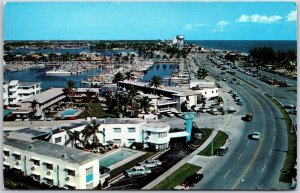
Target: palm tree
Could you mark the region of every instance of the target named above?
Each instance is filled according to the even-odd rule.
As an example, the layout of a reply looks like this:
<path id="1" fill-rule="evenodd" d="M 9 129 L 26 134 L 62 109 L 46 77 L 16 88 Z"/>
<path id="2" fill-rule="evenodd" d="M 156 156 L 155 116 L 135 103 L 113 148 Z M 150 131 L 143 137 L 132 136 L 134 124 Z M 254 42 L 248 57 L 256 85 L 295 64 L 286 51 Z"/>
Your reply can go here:
<path id="1" fill-rule="evenodd" d="M 130 80 L 131 76 L 132 78 L 131 71 L 129 71 L 125 73 L 125 76 L 127 80 Z"/>
<path id="2" fill-rule="evenodd" d="M 92 145 L 94 145 L 94 149 L 98 148 L 99 146 L 99 140 L 97 134 L 97 133 L 101 133 L 103 136 L 103 143 L 105 140 L 105 133 L 101 131 L 99 131 L 99 128 L 98 128 L 100 124 L 97 124 L 95 120 L 92 120 L 91 124 L 87 124 L 83 131 L 82 132 L 83 136 L 85 140 L 85 144 L 88 144 L 88 141 L 91 137 L 92 141 Z"/>
<path id="3" fill-rule="evenodd" d="M 74 81 L 70 80 L 67 82 L 67 87 L 63 89 L 63 93 L 64 91 L 65 95 L 70 96 L 70 95 L 74 90 L 75 88 L 76 90 L 76 85 Z"/>
<path id="4" fill-rule="evenodd" d="M 150 108 L 151 106 L 152 108 L 153 104 L 151 104 L 151 98 L 150 100 L 148 96 L 144 96 L 139 100 L 140 104 L 140 108 L 143 109 L 146 114 L 148 114 L 148 112 Z"/>
<path id="5" fill-rule="evenodd" d="M 80 138 L 80 134 L 82 134 L 78 131 L 73 131 L 73 132 L 69 130 L 67 130 L 68 139 L 67 140 L 65 143 L 65 146 L 69 144 L 70 142 L 71 144 L 72 149 L 74 146 L 74 144 L 76 148 L 78 148 L 77 143 L 78 141 L 82 146 L 82 140 Z"/>
<path id="6" fill-rule="evenodd" d="M 132 113 L 135 105 L 134 100 L 136 99 L 134 98 L 140 95 L 140 94 L 136 88 L 137 87 L 133 87 L 131 84 L 128 89 L 128 96 L 130 100 L 131 98 L 131 103 Z"/>
<path id="7" fill-rule="evenodd" d="M 119 72 L 115 74 L 113 79 L 112 82 L 115 83 L 120 82 L 118 81 L 123 81 L 124 79 L 123 74 L 120 72 Z"/>
<path id="8" fill-rule="evenodd" d="M 31 100 L 31 107 L 33 111 L 34 115 L 37 111 L 37 106 L 39 103 L 35 98 L 32 102 Z"/>
<path id="9" fill-rule="evenodd" d="M 154 89 L 154 95 L 155 93 L 156 88 L 160 86 L 162 83 L 161 78 L 158 76 L 153 76 L 150 81 L 149 85 L 147 86 L 152 87 L 153 85 Z"/>

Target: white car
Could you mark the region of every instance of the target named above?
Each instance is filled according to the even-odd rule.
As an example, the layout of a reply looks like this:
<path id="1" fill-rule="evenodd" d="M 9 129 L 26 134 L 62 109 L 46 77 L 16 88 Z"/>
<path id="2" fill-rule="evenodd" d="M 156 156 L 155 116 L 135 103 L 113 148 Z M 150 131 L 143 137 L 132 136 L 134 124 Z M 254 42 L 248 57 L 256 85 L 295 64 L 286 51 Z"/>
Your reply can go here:
<path id="1" fill-rule="evenodd" d="M 137 165 L 141 166 L 148 167 L 148 168 L 155 167 L 162 165 L 162 164 L 159 160 L 149 159 L 147 160 L 143 161 L 145 162 L 141 162 Z"/>
<path id="2" fill-rule="evenodd" d="M 238 82 L 238 85 L 242 85 L 242 82 Z"/>
<path id="3" fill-rule="evenodd" d="M 54 121 L 54 118 L 47 118 L 44 120 L 49 121 Z"/>
<path id="4" fill-rule="evenodd" d="M 251 137 L 252 139 L 259 140 L 261 135 L 261 133 L 259 132 L 254 132 Z"/>

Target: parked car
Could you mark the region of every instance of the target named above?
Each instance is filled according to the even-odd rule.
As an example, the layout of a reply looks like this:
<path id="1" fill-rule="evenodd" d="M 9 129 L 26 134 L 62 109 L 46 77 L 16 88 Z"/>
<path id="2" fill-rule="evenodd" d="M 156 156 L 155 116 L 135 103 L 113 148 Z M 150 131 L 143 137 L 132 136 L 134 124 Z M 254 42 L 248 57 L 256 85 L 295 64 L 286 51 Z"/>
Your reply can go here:
<path id="1" fill-rule="evenodd" d="M 257 140 L 259 140 L 261 135 L 261 133 L 259 132 L 254 132 L 254 133 L 250 135 L 250 139 Z"/>
<path id="2" fill-rule="evenodd" d="M 146 175 L 151 173 L 151 169 L 147 168 L 149 167 L 140 166 L 136 166 L 132 168 L 125 171 L 124 170 L 124 175 L 128 177 L 138 176 L 141 175 Z"/>
<path id="3" fill-rule="evenodd" d="M 150 168 L 155 167 L 162 165 L 162 164 L 159 160 L 149 159 L 147 160 L 143 161 L 145 162 L 141 162 L 137 165 L 142 166 Z"/>
<path id="4" fill-rule="evenodd" d="M 244 122 L 245 121 L 249 121 L 248 122 L 252 121 L 253 117 L 253 114 L 249 113 L 247 113 L 245 117 L 243 117 Z"/>
<path id="5" fill-rule="evenodd" d="M 217 149 L 216 148 L 215 154 L 219 156 L 224 156 L 228 151 L 228 147 L 225 147 L 223 146 L 221 147 Z"/>
<path id="6" fill-rule="evenodd" d="M 241 101 L 240 100 L 237 104 L 237 105 L 242 106 L 243 106 L 243 102 Z"/>
<path id="7" fill-rule="evenodd" d="M 189 186 L 181 185 L 183 186 L 179 185 L 177 186 L 176 186 L 171 190 L 189 190 Z"/>
<path id="8" fill-rule="evenodd" d="M 44 120 L 49 121 L 54 121 L 54 118 L 47 118 Z"/>
<path id="9" fill-rule="evenodd" d="M 187 186 L 193 186 L 199 182 L 201 179 L 202 181 L 203 175 L 204 174 L 198 174 L 196 173 L 190 176 L 185 179 L 184 184 Z"/>

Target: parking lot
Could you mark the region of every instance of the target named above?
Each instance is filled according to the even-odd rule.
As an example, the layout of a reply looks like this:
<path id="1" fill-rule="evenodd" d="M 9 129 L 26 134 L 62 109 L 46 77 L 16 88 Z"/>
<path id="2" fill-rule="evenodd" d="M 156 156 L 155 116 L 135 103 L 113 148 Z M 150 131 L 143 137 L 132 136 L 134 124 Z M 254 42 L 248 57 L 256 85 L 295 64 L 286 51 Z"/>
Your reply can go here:
<path id="1" fill-rule="evenodd" d="M 111 190 L 129 190 L 127 189 L 133 190 L 137 190 L 142 188 L 162 174 L 178 162 L 183 158 L 190 154 L 193 150 L 188 147 L 185 142 L 185 138 L 178 138 L 170 141 L 171 149 L 157 158 L 158 159 L 162 162 L 162 166 L 159 166 L 155 168 L 151 169 L 151 174 L 149 174 L 145 176 L 140 176 L 128 178 L 123 175 L 120 179 L 115 182 L 111 183 L 109 188 L 106 189 Z"/>

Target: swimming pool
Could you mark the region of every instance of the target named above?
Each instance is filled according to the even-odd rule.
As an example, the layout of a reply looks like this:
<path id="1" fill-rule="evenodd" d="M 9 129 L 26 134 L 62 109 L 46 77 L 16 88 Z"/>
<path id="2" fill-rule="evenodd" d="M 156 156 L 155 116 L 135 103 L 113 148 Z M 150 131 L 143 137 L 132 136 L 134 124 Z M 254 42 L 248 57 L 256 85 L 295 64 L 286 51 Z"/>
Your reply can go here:
<path id="1" fill-rule="evenodd" d="M 75 109 L 65 109 L 64 111 L 59 114 L 62 116 L 66 116 L 73 115 L 78 111 Z"/>
<path id="2" fill-rule="evenodd" d="M 115 152 L 103 157 L 104 158 L 100 158 L 100 165 L 103 166 L 108 167 L 115 164 L 128 158 L 138 153 L 136 152 L 125 149 L 122 149 Z"/>

